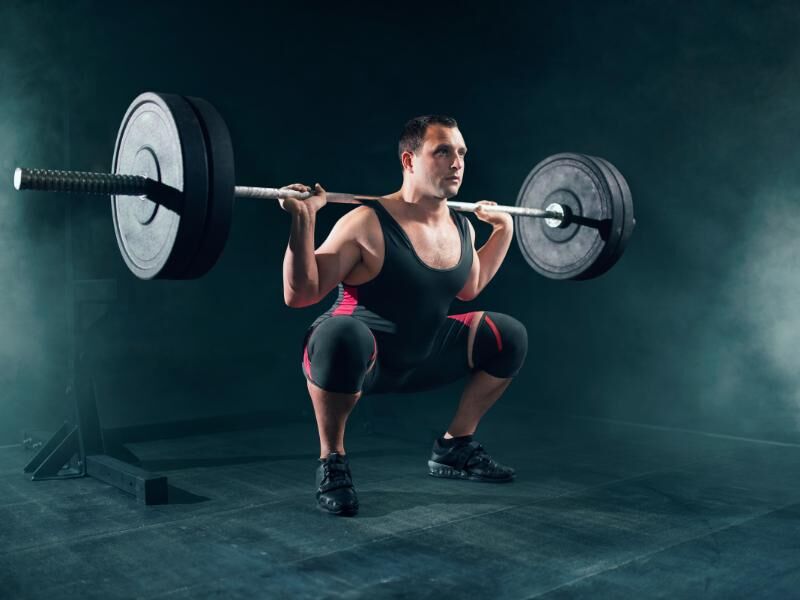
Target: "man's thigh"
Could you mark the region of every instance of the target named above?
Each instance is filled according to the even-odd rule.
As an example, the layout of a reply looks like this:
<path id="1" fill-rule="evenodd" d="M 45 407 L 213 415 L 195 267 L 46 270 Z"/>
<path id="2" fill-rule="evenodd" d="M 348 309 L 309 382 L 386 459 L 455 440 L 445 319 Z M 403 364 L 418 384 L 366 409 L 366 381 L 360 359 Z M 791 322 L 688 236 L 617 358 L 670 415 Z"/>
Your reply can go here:
<path id="1" fill-rule="evenodd" d="M 426 360 L 421 363 L 403 377 L 399 383 L 401 392 L 414 392 L 428 390 L 444 386 L 459 380 L 469 375 L 472 371 L 469 350 L 470 341 L 474 335 L 472 331 L 480 318 L 481 312 L 449 316 L 436 333 L 436 340 L 433 351 Z"/>

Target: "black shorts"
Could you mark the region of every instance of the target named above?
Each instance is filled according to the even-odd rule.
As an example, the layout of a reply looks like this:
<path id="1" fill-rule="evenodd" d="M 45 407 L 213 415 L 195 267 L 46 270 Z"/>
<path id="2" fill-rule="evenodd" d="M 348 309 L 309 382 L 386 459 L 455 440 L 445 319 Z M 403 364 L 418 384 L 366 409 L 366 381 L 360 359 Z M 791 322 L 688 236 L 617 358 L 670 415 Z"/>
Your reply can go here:
<path id="1" fill-rule="evenodd" d="M 382 342 L 389 334 L 371 331 L 365 323 L 351 316 L 333 316 L 319 323 L 307 333 L 303 351 L 303 372 L 307 380 L 324 390 L 332 392 L 373 394 L 393 392 L 406 393 L 432 389 L 454 382 L 480 369 L 498 378 L 507 378 L 515 376 L 524 362 L 527 351 L 527 334 L 524 326 L 514 318 L 504 314 L 486 311 L 449 315 L 434 334 L 432 350 L 425 359 L 415 364 L 397 367 L 398 357 L 383 356 L 381 352 Z M 476 317 L 480 319 L 475 330 L 472 352 L 472 368 L 467 353 L 470 327 Z"/>

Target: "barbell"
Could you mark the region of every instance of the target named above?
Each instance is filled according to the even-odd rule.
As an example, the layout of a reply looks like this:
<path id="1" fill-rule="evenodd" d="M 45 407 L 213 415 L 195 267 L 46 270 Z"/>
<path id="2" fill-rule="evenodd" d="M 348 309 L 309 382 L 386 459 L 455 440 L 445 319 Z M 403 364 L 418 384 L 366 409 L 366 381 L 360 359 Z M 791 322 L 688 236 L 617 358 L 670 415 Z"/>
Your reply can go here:
<path id="1" fill-rule="evenodd" d="M 125 113 L 116 139 L 111 174 L 19 168 L 14 173 L 15 189 L 110 195 L 113 223 L 119 249 L 129 270 L 140 279 L 191 279 L 201 277 L 212 268 L 223 251 L 231 226 L 234 198 L 278 199 L 284 197 L 306 198 L 311 194 L 288 189 L 235 186 L 233 149 L 227 125 L 211 103 L 199 98 L 147 92 L 136 97 Z M 523 182 L 515 206 L 483 205 L 485 210 L 506 212 L 515 216 L 515 234 L 524 258 L 535 271 L 551 279 L 591 279 L 607 271 L 619 260 L 635 225 L 631 195 L 625 179 L 611 163 L 598 157 L 572 153 L 554 155 L 537 164 Z M 366 204 L 386 199 L 380 197 L 328 192 L 327 199 L 333 203 Z M 474 212 L 479 204 L 450 201 L 446 204 L 458 211 Z"/>

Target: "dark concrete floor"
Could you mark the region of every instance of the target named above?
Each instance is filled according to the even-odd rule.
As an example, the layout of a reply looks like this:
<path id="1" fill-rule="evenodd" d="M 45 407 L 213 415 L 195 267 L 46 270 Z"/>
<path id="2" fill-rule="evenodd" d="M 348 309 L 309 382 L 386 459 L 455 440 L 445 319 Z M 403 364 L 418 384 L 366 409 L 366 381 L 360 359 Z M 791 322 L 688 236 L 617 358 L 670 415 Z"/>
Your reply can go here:
<path id="1" fill-rule="evenodd" d="M 439 480 L 426 476 L 427 433 L 385 435 L 354 433 L 347 447 L 362 507 L 356 518 L 336 518 L 318 512 L 314 506 L 315 432 L 311 423 L 129 445 L 146 468 L 169 475 L 172 504 L 145 508 L 117 490 L 92 479 L 31 482 L 20 471 L 31 454 L 18 446 L 0 447 L 0 598 L 486 598 L 589 597 L 597 598 L 800 597 L 800 447 L 541 414 L 527 412 L 487 421 L 478 437 L 498 460 L 517 467 L 517 482 L 499 485 Z"/>

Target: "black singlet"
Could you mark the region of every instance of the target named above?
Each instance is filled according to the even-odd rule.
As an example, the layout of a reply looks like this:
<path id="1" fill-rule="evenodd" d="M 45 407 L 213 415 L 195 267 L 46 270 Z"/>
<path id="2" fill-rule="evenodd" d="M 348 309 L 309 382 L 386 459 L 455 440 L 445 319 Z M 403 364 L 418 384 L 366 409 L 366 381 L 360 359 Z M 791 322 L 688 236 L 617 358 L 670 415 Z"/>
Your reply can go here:
<path id="1" fill-rule="evenodd" d="M 331 307 L 314 321 L 309 330 L 331 316 L 348 315 L 360 320 L 370 328 L 376 340 L 382 363 L 391 369 L 405 369 L 421 362 L 431 353 L 436 332 L 446 319 L 451 302 L 466 283 L 473 263 L 472 243 L 467 218 L 451 209 L 450 214 L 459 232 L 461 243 L 461 257 L 453 268 L 439 269 L 428 266 L 417 255 L 405 231 L 383 206 L 376 202 L 368 205 L 374 209 L 379 220 L 384 239 L 384 260 L 380 273 L 370 281 L 358 286 L 339 284 L 337 299 Z"/>

